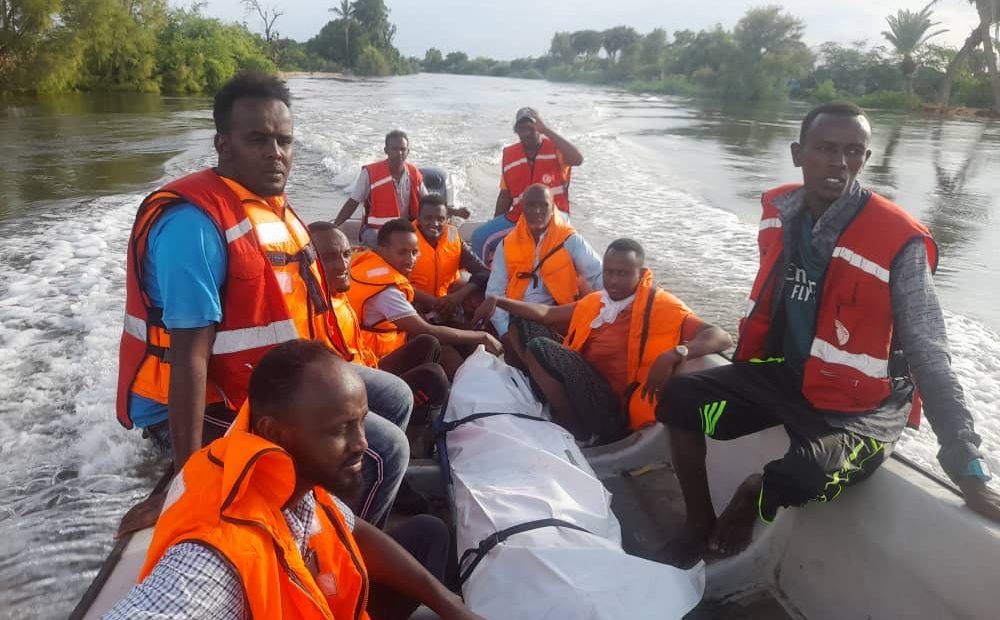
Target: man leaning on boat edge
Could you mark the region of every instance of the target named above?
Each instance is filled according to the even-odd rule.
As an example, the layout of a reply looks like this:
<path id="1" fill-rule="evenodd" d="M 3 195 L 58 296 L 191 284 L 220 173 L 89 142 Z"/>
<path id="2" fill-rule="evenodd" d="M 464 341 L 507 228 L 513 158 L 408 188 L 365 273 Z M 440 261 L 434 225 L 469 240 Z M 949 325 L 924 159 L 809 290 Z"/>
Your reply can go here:
<path id="1" fill-rule="evenodd" d="M 861 186 L 858 177 L 870 155 L 871 126 L 865 113 L 852 103 L 831 103 L 814 108 L 802 121 L 799 140 L 791 145 L 792 162 L 802 170 L 803 184 L 782 186 L 763 194 L 759 237 L 760 266 L 741 325 L 733 364 L 673 378 L 662 392 L 656 415 L 669 429 L 671 459 L 683 492 L 687 514 L 681 534 L 664 549 L 662 559 L 680 566 L 692 565 L 708 548 L 730 556 L 748 546 L 755 520 L 771 521 L 779 508 L 835 499 L 849 486 L 865 480 L 887 459 L 907 423 L 918 424 L 921 401 L 941 446 L 937 457 L 948 476 L 960 487 L 970 509 L 1000 523 L 1000 495 L 990 489 L 978 435 L 950 360 L 944 320 L 931 277 L 938 249 L 926 228 L 896 204 Z M 705 468 L 706 436 L 721 440 L 731 439 L 783 424 L 792 442 L 787 454 L 746 478 L 720 517 L 714 514 Z"/>

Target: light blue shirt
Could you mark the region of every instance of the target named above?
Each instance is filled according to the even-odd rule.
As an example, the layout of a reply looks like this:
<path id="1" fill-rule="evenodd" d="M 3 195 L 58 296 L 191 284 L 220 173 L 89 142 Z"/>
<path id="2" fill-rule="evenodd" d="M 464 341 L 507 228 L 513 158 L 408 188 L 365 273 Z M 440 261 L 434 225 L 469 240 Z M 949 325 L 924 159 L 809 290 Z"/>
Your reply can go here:
<path id="1" fill-rule="evenodd" d="M 593 291 L 603 289 L 602 274 L 602 259 L 580 234 L 574 234 L 566 239 L 563 247 L 569 254 L 577 272 L 586 282 Z M 505 294 L 509 280 L 504 253 L 504 242 L 498 245 L 492 264 L 492 271 L 486 287 L 486 295 L 501 296 Z M 531 281 L 521 301 L 550 305 L 555 305 L 555 301 L 542 279 L 538 277 L 537 284 Z M 508 331 L 510 318 L 509 313 L 497 307 L 491 320 L 498 334 L 502 336 Z M 532 267 L 537 267 L 540 256 L 541 240 L 548 231 L 545 232 L 536 244 L 536 251 Z"/>
<path id="2" fill-rule="evenodd" d="M 168 209 L 153 225 L 148 236 L 147 250 L 143 262 L 143 284 L 153 306 L 163 308 L 163 321 L 168 329 L 191 329 L 205 327 L 222 320 L 221 292 L 227 268 L 227 250 L 219 229 L 208 215 L 192 204 L 179 204 Z M 130 398 L 130 412 L 134 423 L 142 428 L 167 420 L 167 408 L 164 404 L 132 394 Z"/>

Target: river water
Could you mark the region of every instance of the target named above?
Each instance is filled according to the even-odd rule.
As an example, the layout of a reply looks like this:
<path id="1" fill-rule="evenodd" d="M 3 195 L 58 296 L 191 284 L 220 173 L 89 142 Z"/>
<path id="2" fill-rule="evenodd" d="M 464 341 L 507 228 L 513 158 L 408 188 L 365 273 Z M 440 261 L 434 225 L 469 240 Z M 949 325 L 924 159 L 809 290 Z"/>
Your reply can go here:
<path id="1" fill-rule="evenodd" d="M 0 618 L 65 618 L 108 552 L 119 516 L 146 493 L 162 466 L 137 433 L 124 430 L 113 418 L 114 387 L 123 300 L 124 250 L 136 205 L 158 182 L 213 163 L 210 99 L 119 96 L 0 101 L 0 536 Z M 361 164 L 379 158 L 384 132 L 399 126 L 411 135 L 411 161 L 441 166 L 451 171 L 456 200 L 482 219 L 492 213 L 497 189 L 501 146 L 512 141 L 513 111 L 526 104 L 538 108 L 547 122 L 580 147 L 586 161 L 573 177 L 573 223 L 599 250 L 617 236 L 633 236 L 643 243 L 660 283 L 681 296 L 703 317 L 734 331 L 756 268 L 755 238 L 761 190 L 799 178 L 787 152 L 805 108 L 791 103 L 782 109 L 732 110 L 598 88 L 493 78 L 423 75 L 376 81 L 291 79 L 297 157 L 287 191 L 306 220 L 334 217 Z M 1000 420 L 994 411 L 1000 392 L 1000 174 L 1000 123 L 899 117 L 875 113 L 872 159 L 865 174 L 867 184 L 902 204 L 930 226 L 943 251 L 936 283 L 946 312 L 956 368 L 984 440 L 992 469 L 1000 472 Z M 906 434 L 899 450 L 935 469 L 936 440 L 926 427 Z"/>

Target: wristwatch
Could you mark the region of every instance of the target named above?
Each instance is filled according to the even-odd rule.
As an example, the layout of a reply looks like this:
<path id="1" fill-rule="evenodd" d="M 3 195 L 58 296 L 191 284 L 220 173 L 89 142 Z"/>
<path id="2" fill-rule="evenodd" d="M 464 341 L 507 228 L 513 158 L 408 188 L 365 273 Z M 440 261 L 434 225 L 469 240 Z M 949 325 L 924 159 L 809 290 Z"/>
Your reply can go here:
<path id="1" fill-rule="evenodd" d="M 965 471 L 963 472 L 962 477 L 972 478 L 977 479 L 983 482 L 989 481 L 992 477 L 984 459 L 980 458 L 973 458 L 968 464 Z"/>
<path id="2" fill-rule="evenodd" d="M 682 358 L 686 358 L 689 354 L 689 350 L 687 346 L 683 343 L 677 345 L 674 349 L 675 352 L 679 354 Z"/>

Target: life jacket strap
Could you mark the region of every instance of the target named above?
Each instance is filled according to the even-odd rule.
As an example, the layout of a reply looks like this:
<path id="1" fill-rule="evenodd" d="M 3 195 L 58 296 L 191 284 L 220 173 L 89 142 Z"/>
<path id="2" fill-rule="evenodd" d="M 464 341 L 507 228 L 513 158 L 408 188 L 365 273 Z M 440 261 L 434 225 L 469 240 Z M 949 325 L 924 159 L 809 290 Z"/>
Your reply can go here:
<path id="1" fill-rule="evenodd" d="M 515 276 L 519 279 L 526 279 L 531 278 L 533 287 L 537 288 L 539 283 L 539 273 L 544 263 L 558 251 L 564 248 L 565 240 L 563 240 L 549 251 L 548 253 L 539 260 L 537 265 L 529 272 L 518 272 Z"/>

